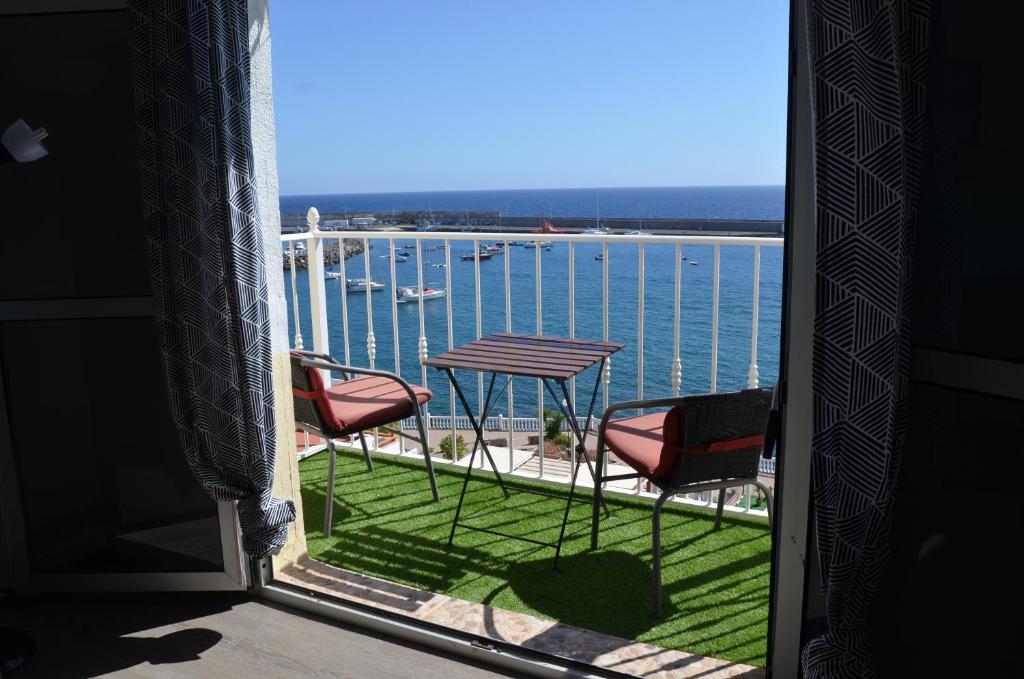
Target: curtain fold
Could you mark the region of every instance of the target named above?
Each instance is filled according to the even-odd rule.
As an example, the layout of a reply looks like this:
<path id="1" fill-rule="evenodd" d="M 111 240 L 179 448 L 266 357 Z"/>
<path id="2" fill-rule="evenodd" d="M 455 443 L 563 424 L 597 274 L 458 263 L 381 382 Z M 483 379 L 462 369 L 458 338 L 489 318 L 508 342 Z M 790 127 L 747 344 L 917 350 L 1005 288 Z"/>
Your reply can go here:
<path id="1" fill-rule="evenodd" d="M 280 552 L 296 512 L 292 503 L 272 497 L 275 451 L 275 430 L 271 340 L 263 236 L 257 206 L 250 124 L 248 25 L 247 3 L 243 0 L 129 0 L 128 10 L 136 124 L 138 129 L 143 208 L 157 323 L 174 421 L 190 467 L 203 488 L 216 500 L 237 501 L 245 551 L 254 557 Z"/>
<path id="2" fill-rule="evenodd" d="M 904 437 L 909 380 L 911 260 L 920 175 L 929 16 L 929 0 L 810 0 L 807 27 L 811 69 L 815 146 L 817 280 L 813 364 L 814 427 L 812 473 L 812 498 L 828 628 L 825 635 L 811 639 L 803 649 L 802 662 L 806 678 L 877 676 L 868 618 L 886 561 L 894 495 Z"/>

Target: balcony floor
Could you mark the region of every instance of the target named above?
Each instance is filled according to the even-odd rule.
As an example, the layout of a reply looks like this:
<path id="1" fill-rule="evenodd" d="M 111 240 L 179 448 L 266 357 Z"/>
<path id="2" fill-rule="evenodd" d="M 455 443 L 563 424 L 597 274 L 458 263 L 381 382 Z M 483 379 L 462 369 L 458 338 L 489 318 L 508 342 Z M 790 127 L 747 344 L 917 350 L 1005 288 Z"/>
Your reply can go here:
<path id="1" fill-rule="evenodd" d="M 445 547 L 462 479 L 460 469 L 436 468 L 443 501 L 432 503 L 423 462 L 377 456 L 373 475 L 367 471 L 361 453 L 339 452 L 333 536 L 325 539 L 322 532 L 327 455 L 319 454 L 299 462 L 309 557 L 330 565 L 426 591 L 629 640 L 740 663 L 763 666 L 767 634 L 770 538 L 765 522 L 725 515 L 722 531 L 712 532 L 713 514 L 669 506 L 663 513 L 663 578 L 665 595 L 665 619 L 658 621 L 650 614 L 650 502 L 609 496 L 613 519 L 602 521 L 600 550 L 589 552 L 589 505 L 573 506 L 557 577 L 551 573 L 553 550 L 460 528 L 451 551 Z M 544 541 L 555 541 L 565 504 L 560 500 L 515 493 L 505 501 L 496 483 L 481 473 L 471 481 L 463 513 L 463 522 Z M 427 605 L 412 598 L 406 606 Z M 516 479 L 510 486 L 528 485 Z"/>

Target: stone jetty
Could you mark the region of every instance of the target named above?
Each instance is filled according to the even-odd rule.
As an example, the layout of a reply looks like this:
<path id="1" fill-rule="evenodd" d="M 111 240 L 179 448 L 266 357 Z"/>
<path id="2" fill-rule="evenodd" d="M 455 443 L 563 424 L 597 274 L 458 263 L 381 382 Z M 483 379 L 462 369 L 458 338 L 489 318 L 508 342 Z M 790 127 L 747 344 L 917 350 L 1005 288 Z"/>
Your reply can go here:
<path id="1" fill-rule="evenodd" d="M 345 239 L 341 244 L 328 242 L 324 244 L 324 266 L 327 267 L 336 264 L 340 261 L 340 254 L 343 250 L 345 259 L 362 254 L 364 250 L 363 242 L 359 240 Z M 306 269 L 308 264 L 306 249 L 301 250 L 295 249 L 295 269 Z M 283 254 L 283 269 L 289 270 L 291 264 L 290 260 L 291 254 L 290 248 L 286 247 Z"/>

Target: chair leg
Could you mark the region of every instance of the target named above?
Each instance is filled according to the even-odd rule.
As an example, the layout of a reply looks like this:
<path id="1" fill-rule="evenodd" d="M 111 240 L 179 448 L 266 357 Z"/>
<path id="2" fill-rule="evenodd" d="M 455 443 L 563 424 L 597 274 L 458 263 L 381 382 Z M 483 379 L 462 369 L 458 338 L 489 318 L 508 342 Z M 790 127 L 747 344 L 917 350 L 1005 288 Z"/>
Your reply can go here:
<path id="1" fill-rule="evenodd" d="M 721 523 L 724 510 L 725 489 L 718 489 L 718 497 L 714 528 L 717 532 L 721 527 Z"/>
<path id="2" fill-rule="evenodd" d="M 373 472 L 374 469 L 371 455 L 363 432 L 358 433 L 359 438 L 364 455 L 365 460 L 367 465 L 368 471 Z"/>
<path id="3" fill-rule="evenodd" d="M 329 455 L 329 463 L 326 498 L 325 505 L 324 534 L 327 538 L 331 536 L 333 515 L 333 500 L 335 480 L 336 462 L 336 451 L 334 443 L 330 437 L 326 438 Z"/>
<path id="4" fill-rule="evenodd" d="M 652 602 L 653 614 L 657 619 L 662 619 L 662 593 L 661 570 L 661 552 L 660 525 L 661 511 L 664 504 L 671 496 L 667 493 L 661 493 L 654 506 L 652 522 L 652 561 L 653 565 L 652 582 Z"/>
<path id="5" fill-rule="evenodd" d="M 601 480 L 604 474 L 604 453 L 603 440 L 599 439 L 597 448 L 595 464 L 592 516 L 591 543 L 591 550 L 596 550 L 598 546 L 598 540 L 600 517 L 600 512 L 602 501 L 602 485 Z"/>
<path id="6" fill-rule="evenodd" d="M 422 411 L 421 407 L 417 405 L 414 410 L 414 413 L 421 442 L 422 451 L 426 464 L 434 502 L 440 500 L 440 495 L 436 480 L 429 449 L 429 440 L 427 430 L 422 415 Z"/>
<path id="7" fill-rule="evenodd" d="M 760 488 L 764 492 L 766 497 L 768 520 L 769 528 L 772 528 L 773 517 L 774 498 L 772 492 L 764 483 L 759 480 L 755 480 L 753 484 Z"/>

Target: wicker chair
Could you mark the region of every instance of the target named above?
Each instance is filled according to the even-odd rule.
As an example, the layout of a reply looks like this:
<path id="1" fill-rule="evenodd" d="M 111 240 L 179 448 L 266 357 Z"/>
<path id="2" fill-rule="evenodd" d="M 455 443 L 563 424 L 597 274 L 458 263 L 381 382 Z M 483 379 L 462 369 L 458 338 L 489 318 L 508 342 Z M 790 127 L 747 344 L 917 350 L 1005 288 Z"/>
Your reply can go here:
<path id="1" fill-rule="evenodd" d="M 611 480 L 645 478 L 661 491 L 653 510 L 653 611 L 660 619 L 662 606 L 661 583 L 660 514 L 666 501 L 676 494 L 707 491 L 747 485 L 757 486 L 766 494 L 770 525 L 773 501 L 770 489 L 758 479 L 758 460 L 765 446 L 765 435 L 773 399 L 772 389 L 755 389 L 736 392 L 616 403 L 607 409 L 599 425 L 591 542 L 591 549 L 597 549 L 603 483 Z M 604 474 L 608 449 L 636 473 L 608 476 Z M 610 419 L 616 411 L 670 406 L 672 410 L 628 418 Z M 720 529 L 724 505 L 724 493 L 719 492 L 714 529 Z"/>
<path id="2" fill-rule="evenodd" d="M 373 472 L 373 465 L 363 431 L 378 428 L 421 444 L 434 501 L 440 499 L 429 450 L 428 437 L 420 408 L 433 396 L 427 388 L 411 385 L 393 373 L 341 365 L 328 355 L 302 351 L 291 351 L 293 401 L 296 423 L 300 429 L 324 439 L 330 455 L 325 510 L 324 535 L 331 535 L 336 458 L 335 438 L 358 434 L 368 469 Z M 416 418 L 419 439 L 386 425 L 411 416 Z M 329 387 L 325 386 L 320 370 L 341 373 L 342 381 Z"/>

